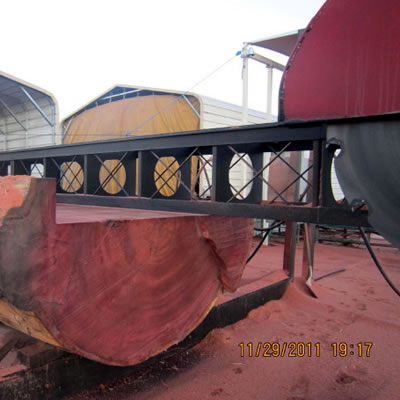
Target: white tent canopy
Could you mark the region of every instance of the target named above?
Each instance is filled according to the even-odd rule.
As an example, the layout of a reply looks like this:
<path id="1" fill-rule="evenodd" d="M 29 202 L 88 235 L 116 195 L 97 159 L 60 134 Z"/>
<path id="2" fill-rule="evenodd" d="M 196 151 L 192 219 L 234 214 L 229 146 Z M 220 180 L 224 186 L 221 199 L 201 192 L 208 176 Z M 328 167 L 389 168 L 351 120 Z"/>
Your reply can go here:
<path id="1" fill-rule="evenodd" d="M 298 40 L 304 31 L 304 29 L 298 30 L 282 34 L 261 39 L 255 41 L 247 42 L 249 44 L 261 47 L 270 50 L 275 51 L 284 55 L 289 56 L 294 48 Z"/>
<path id="2" fill-rule="evenodd" d="M 22 80 L 0 71 L 0 151 L 3 151 L 56 144 L 56 136 L 58 124 L 58 106 L 55 97 L 50 93 L 36 86 Z"/>

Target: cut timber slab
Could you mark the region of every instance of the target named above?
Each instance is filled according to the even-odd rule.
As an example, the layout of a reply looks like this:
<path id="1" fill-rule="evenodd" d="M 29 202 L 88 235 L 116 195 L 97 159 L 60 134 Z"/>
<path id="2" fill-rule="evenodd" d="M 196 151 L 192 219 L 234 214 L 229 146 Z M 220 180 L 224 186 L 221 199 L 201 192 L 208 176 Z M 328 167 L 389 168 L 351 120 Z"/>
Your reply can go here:
<path id="1" fill-rule="evenodd" d="M 206 216 L 159 212 L 61 205 L 55 205 L 55 182 L 50 179 L 40 179 L 24 176 L 0 177 L 0 288 L 2 295 L 0 306 L 0 321 L 41 340 L 94 360 L 113 365 L 133 365 L 143 361 L 184 339 L 207 315 L 222 290 L 234 291 L 238 286 L 251 244 L 252 219 Z"/>
<path id="2" fill-rule="evenodd" d="M 214 307 L 202 323 L 181 342 L 142 363 L 133 366 L 122 368 L 97 363 L 76 355 L 60 352 L 55 348 L 48 345 L 36 343 L 15 351 L 17 360 L 11 365 L 0 369 L 0 399 L 11 399 L 50 400 L 61 398 L 88 389 L 94 385 L 105 384 L 115 379 L 127 376 L 138 377 L 138 382 L 143 382 L 142 377 L 150 371 L 152 376 L 168 376 L 169 371 L 173 370 L 168 365 L 175 366 L 181 358 L 181 354 L 201 341 L 212 329 L 221 328 L 245 318 L 249 311 L 271 300 L 276 300 L 282 297 L 290 281 L 287 277 L 283 280 L 273 283 L 268 279 L 260 278 L 256 286 L 251 287 L 256 291 L 248 292 L 244 287 L 241 296 L 228 300 L 225 295 L 221 297 L 225 302 Z"/>

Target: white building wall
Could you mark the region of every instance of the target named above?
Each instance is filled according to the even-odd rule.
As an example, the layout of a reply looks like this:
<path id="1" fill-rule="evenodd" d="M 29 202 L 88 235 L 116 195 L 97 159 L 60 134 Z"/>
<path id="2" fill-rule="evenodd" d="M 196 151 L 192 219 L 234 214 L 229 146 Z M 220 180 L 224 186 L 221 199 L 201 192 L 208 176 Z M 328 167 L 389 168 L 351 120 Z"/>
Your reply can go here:
<path id="1" fill-rule="evenodd" d="M 229 103 L 206 97 L 201 97 L 202 108 L 201 111 L 201 129 L 204 129 L 222 127 L 235 126 L 248 124 L 272 122 L 275 120 L 267 120 L 267 114 L 251 109 L 248 112 L 248 122 L 244 124 L 242 117 L 242 107 Z"/>

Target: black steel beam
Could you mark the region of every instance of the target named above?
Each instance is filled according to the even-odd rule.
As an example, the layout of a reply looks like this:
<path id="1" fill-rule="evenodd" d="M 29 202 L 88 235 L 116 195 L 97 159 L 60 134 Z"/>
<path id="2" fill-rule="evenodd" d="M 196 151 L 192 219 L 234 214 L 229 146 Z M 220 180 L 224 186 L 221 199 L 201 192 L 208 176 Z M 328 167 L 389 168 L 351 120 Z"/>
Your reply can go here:
<path id="1" fill-rule="evenodd" d="M 229 145 L 250 145 L 294 141 L 298 143 L 303 142 L 303 145 L 312 140 L 325 139 L 326 134 L 325 129 L 327 125 L 336 125 L 388 120 L 400 120 L 400 113 L 393 113 L 381 115 L 340 119 L 311 121 L 290 121 L 279 123 L 258 124 L 245 126 L 213 129 L 156 135 L 132 137 L 121 139 L 87 142 L 13 151 L 0 152 L 0 161 L 27 160 L 50 157 L 68 157 L 77 155 L 98 154 L 96 155 L 115 153 L 123 154 L 128 151 L 136 151 L 178 149 L 184 147 L 201 147 L 205 150 L 208 146 Z"/>
<path id="2" fill-rule="evenodd" d="M 227 203 L 204 200 L 195 200 L 155 199 L 128 197 L 112 197 L 84 195 L 56 194 L 57 202 L 61 203 L 123 208 L 131 208 L 175 212 L 179 212 L 225 216 L 259 218 L 289 221 L 305 222 L 318 224 L 337 225 L 345 225 L 369 227 L 370 226 L 367 219 L 367 212 L 363 211 L 352 212 L 348 210 L 340 208 L 333 208 L 301 206 L 293 205 L 288 206 L 280 205 Z"/>
<path id="3" fill-rule="evenodd" d="M 310 124 L 303 124 L 291 126 L 280 124 L 259 124 L 241 127 L 212 129 L 190 132 L 132 137 L 124 139 L 116 139 L 104 141 L 87 142 L 14 151 L 0 152 L 0 161 L 23 160 L 30 160 L 49 157 L 69 157 L 79 155 L 120 153 L 152 150 L 154 151 L 195 147 L 205 147 L 225 145 L 250 145 L 269 143 L 276 143 L 292 141 L 297 142 L 307 142 L 323 138 L 325 134 L 320 125 Z"/>
<path id="4" fill-rule="evenodd" d="M 368 227 L 367 212 L 352 212 L 346 203 L 340 205 L 333 199 L 330 181 L 331 159 L 333 150 L 325 147 L 327 126 L 387 120 L 400 120 L 400 113 L 394 114 L 320 121 L 290 122 L 264 124 L 147 136 L 131 137 L 120 139 L 72 144 L 0 153 L 1 174 L 5 175 L 9 167 L 12 174 L 30 174 L 31 165 L 38 162 L 44 165 L 45 177 L 54 177 L 59 183 L 64 177 L 59 167 L 65 162 L 75 161 L 79 162 L 85 177 L 82 188 L 78 189 L 79 193 L 84 192 L 87 196 L 64 194 L 62 188 L 58 187 L 57 201 L 67 203 L 161 210 L 170 211 L 257 218 L 263 218 L 319 224 L 348 225 Z M 294 204 L 276 205 L 261 203 L 261 192 L 262 182 L 258 179 L 263 170 L 262 155 L 265 152 L 279 153 L 283 151 L 311 150 L 314 156 L 312 205 L 300 206 Z M 171 198 L 161 198 L 153 184 L 154 176 L 154 165 L 150 168 L 144 168 L 143 162 L 152 157 L 172 156 L 181 164 L 191 156 L 195 158 L 199 155 L 213 154 L 213 183 L 211 187 L 211 200 L 191 200 L 190 197 L 197 197 L 196 192 L 191 193 L 191 176 L 190 159 L 183 168 L 180 164 L 181 186 Z M 252 190 L 244 201 L 236 199 L 231 193 L 229 173 L 231 156 L 235 153 L 245 153 L 250 156 L 254 168 Z M 128 175 L 121 193 L 107 196 L 103 189 L 99 190 L 98 166 L 92 159 L 98 160 L 123 159 L 123 165 Z M 136 159 L 140 160 L 139 171 L 136 170 Z M 136 183 L 138 181 L 139 193 L 135 193 Z"/>

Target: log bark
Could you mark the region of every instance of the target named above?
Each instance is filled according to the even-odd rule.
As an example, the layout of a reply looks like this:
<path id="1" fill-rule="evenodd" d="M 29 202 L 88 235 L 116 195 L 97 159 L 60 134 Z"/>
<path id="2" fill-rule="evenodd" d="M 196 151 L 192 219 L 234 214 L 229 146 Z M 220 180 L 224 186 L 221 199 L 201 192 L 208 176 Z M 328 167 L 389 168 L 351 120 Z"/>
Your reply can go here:
<path id="1" fill-rule="evenodd" d="M 132 365 L 143 361 L 182 340 L 204 319 L 222 290 L 234 291 L 238 286 L 251 243 L 252 219 L 206 216 L 184 214 L 62 205 L 55 205 L 55 182 L 50 179 L 39 179 L 23 176 L 0 178 L 0 320 L 6 324 L 47 342 L 91 359 L 112 365 Z"/>

